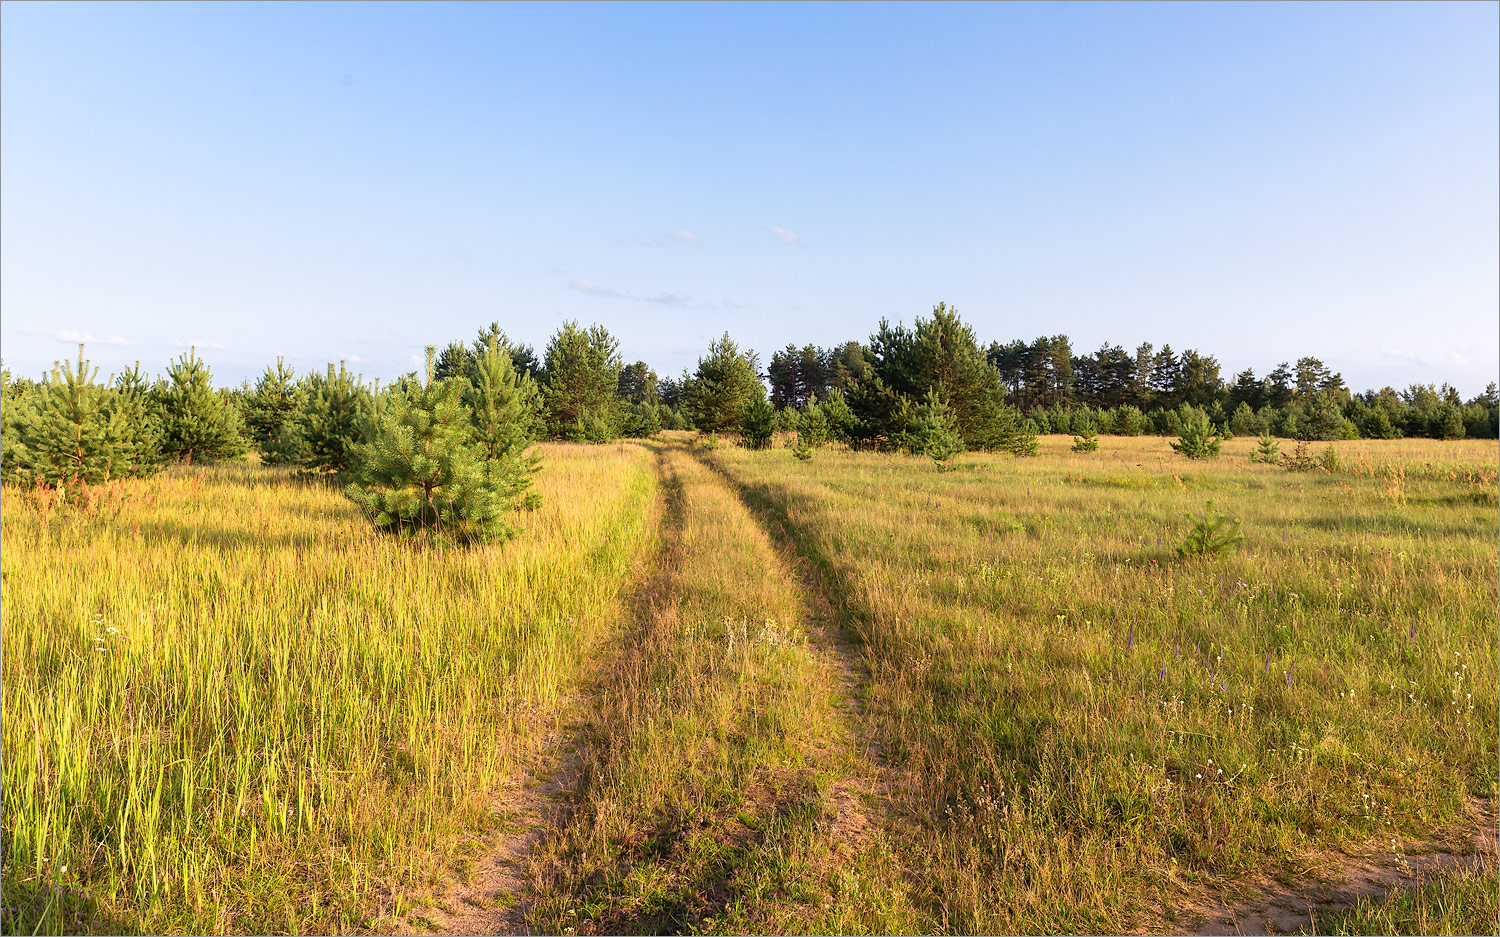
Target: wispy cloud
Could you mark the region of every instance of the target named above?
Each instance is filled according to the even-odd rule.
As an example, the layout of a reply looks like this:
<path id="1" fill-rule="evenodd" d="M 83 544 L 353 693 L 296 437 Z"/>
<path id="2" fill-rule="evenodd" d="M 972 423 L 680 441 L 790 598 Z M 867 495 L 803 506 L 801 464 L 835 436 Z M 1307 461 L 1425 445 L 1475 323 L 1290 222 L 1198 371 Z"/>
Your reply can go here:
<path id="1" fill-rule="evenodd" d="M 212 350 L 226 350 L 226 346 L 217 341 L 209 339 L 192 339 L 187 341 L 179 340 L 173 340 L 173 346 L 179 348 L 192 348 Z"/>
<path id="2" fill-rule="evenodd" d="M 773 225 L 768 225 L 768 229 L 773 235 L 787 245 L 806 246 L 795 232 Z"/>
<path id="3" fill-rule="evenodd" d="M 59 342 L 74 344 L 78 343 L 120 346 L 131 345 L 130 341 L 116 334 L 112 334 L 102 338 L 98 337 L 87 331 L 65 330 L 45 331 L 39 333 L 50 337 Z"/>
<path id="4" fill-rule="evenodd" d="M 369 360 L 359 355 L 351 354 L 339 354 L 339 359 L 348 363 L 362 363 Z"/>
<path id="5" fill-rule="evenodd" d="M 670 306 L 685 306 L 693 303 L 692 297 L 682 294 L 663 291 L 655 296 L 647 297 L 642 297 L 648 302 Z"/>
<path id="6" fill-rule="evenodd" d="M 1452 352 L 1449 357 L 1452 362 L 1461 367 L 1467 368 L 1472 366 L 1472 360 L 1465 355 L 1459 352 Z"/>
<path id="7" fill-rule="evenodd" d="M 678 242 L 691 244 L 695 246 L 702 247 L 702 242 L 700 237 L 694 233 L 688 230 L 683 229 L 674 232 L 668 236 L 670 239 Z"/>
<path id="8" fill-rule="evenodd" d="M 1403 349 L 1387 347 L 1383 347 L 1379 350 L 1382 357 L 1393 360 L 1409 364 L 1422 365 L 1427 365 L 1426 361 L 1414 353 Z"/>
<path id="9" fill-rule="evenodd" d="M 608 287 L 586 280 L 570 280 L 567 288 L 595 297 L 607 299 L 623 299 L 677 308 L 698 308 L 702 309 L 715 308 L 715 304 L 709 300 L 701 301 L 688 294 L 665 290 L 650 294 L 638 294 L 629 289 Z"/>
<path id="10" fill-rule="evenodd" d="M 594 296 L 605 298 L 633 298 L 629 290 L 606 287 L 587 280 L 573 280 L 569 282 L 569 288 Z"/>

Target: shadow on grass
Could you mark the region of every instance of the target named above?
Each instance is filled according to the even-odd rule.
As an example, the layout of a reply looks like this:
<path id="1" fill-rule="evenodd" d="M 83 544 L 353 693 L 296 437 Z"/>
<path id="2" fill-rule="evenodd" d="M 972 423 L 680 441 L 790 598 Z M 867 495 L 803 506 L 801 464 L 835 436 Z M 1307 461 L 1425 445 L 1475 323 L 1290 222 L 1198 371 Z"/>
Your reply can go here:
<path id="1" fill-rule="evenodd" d="M 3 878 L 4 905 L 0 909 L 0 934 L 131 934 L 139 932 L 139 927 L 132 919 L 105 910 L 83 889 L 41 881 L 19 879 L 7 871 Z"/>

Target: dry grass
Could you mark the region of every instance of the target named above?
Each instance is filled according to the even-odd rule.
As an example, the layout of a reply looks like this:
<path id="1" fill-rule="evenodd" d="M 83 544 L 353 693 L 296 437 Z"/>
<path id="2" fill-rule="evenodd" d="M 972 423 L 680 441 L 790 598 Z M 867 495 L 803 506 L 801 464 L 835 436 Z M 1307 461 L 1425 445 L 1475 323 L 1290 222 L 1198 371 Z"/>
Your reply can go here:
<path id="1" fill-rule="evenodd" d="M 491 797 L 591 648 L 617 627 L 622 576 L 647 539 L 655 473 L 639 445 L 603 448 L 544 447 L 543 508 L 522 518 L 522 536 L 503 546 L 466 550 L 411 546 L 374 533 L 337 492 L 269 468 L 246 466 L 173 471 L 126 487 L 111 503 L 88 511 L 34 505 L 25 494 L 6 491 L 3 518 L 5 931 L 316 932 L 355 930 L 434 876 L 492 830 Z"/>
<path id="2" fill-rule="evenodd" d="M 924 827 L 901 854 L 922 886 L 912 900 L 927 915 L 920 929 L 959 932 L 1101 932 L 1183 926 L 1168 909 L 1203 891 L 1232 891 L 1237 877 L 1256 869 L 1303 880 L 1320 873 L 1305 860 L 1333 849 L 1398 855 L 1462 819 L 1467 798 L 1496 798 L 1496 452 L 1491 444 L 1365 443 L 1338 445 L 1345 473 L 1292 473 L 1248 463 L 1252 440 L 1235 440 L 1221 461 L 1191 462 L 1173 456 L 1163 439 L 1103 439 L 1098 454 L 1072 454 L 1066 437 L 1052 437 L 1035 459 L 969 455 L 946 474 L 920 459 L 829 451 L 804 464 L 784 450 L 760 453 L 724 449 L 714 455 L 769 515 L 784 516 L 835 597 L 854 613 L 871 677 L 872 712 L 891 760 L 911 769 L 895 798 Z M 1247 543 L 1220 561 L 1180 561 L 1172 550 L 1207 499 L 1243 519 Z M 1404 464 L 1407 491 L 1399 504 L 1386 495 L 1383 467 Z"/>
<path id="3" fill-rule="evenodd" d="M 637 595 L 638 627 L 626 635 L 587 731 L 593 756 L 573 824 L 559 834 L 539 871 L 541 897 L 533 921 L 544 932 L 728 932 L 908 931 L 913 925 L 882 839 L 863 830 L 865 803 L 854 791 L 868 788 L 869 769 L 853 745 L 848 701 L 842 698 L 836 649 L 810 615 L 808 600 L 784 556 L 724 482 L 692 456 L 679 435 L 656 446 L 669 504 L 660 574 Z"/>
<path id="4" fill-rule="evenodd" d="M 573 805 L 531 858 L 527 924 L 549 931 L 860 932 L 1105 932 L 1191 928 L 1206 897 L 1232 903 L 1252 880 L 1304 885 L 1336 874 L 1341 855 L 1388 863 L 1467 835 L 1466 805 L 1496 803 L 1497 457 L 1493 443 L 1339 442 L 1339 471 L 1294 473 L 1249 462 L 1254 440 L 1230 440 L 1221 460 L 1187 462 L 1157 438 L 1102 437 L 1098 454 L 1070 453 L 1070 437 L 1043 438 L 1037 459 L 968 454 L 941 473 L 927 460 L 824 449 L 805 464 L 786 451 L 702 450 L 685 434 L 651 443 L 544 447 L 543 504 L 514 543 L 468 551 L 415 546 L 374 535 L 337 493 L 258 466 L 182 471 L 96 493 L 80 508 L 6 491 L 3 519 L 4 930 L 207 932 L 358 931 L 410 919 L 504 835 L 492 806 L 543 737 L 572 733 L 582 767 Z M 1456 930 L 1493 917 L 1494 861 L 1472 873 L 1361 906 L 1338 919 L 1338 929 Z M 1243 521 L 1244 545 L 1219 559 L 1180 559 L 1173 550 L 1208 499 Z M 562 724 L 564 698 L 577 698 L 578 726 Z"/>

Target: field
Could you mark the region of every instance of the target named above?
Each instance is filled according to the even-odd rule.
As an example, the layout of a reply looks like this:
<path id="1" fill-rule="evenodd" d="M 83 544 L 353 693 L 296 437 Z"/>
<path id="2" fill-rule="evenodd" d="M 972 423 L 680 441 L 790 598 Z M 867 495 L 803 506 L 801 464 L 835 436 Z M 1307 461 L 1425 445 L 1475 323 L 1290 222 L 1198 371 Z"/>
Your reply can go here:
<path id="1" fill-rule="evenodd" d="M 7 489 L 2 513 L 4 932 L 1032 932 L 1177 932 L 1272 923 L 1345 932 L 1495 932 L 1497 720 L 1497 454 L 1493 442 L 1339 442 L 1337 470 L 1296 473 L 1250 462 L 1254 440 L 1231 440 L 1219 460 L 1188 462 L 1159 438 L 1103 438 L 1100 453 L 1072 454 L 1067 437 L 1044 437 L 1036 459 L 966 453 L 946 472 L 927 459 L 825 449 L 803 463 L 784 447 L 752 452 L 670 432 L 648 442 L 542 446 L 541 503 L 509 544 L 467 549 L 402 543 L 374 534 L 337 490 L 258 464 L 179 469 L 96 492 L 83 508 Z M 1208 502 L 1242 521 L 1243 544 L 1218 558 L 1179 557 L 1175 549 Z"/>

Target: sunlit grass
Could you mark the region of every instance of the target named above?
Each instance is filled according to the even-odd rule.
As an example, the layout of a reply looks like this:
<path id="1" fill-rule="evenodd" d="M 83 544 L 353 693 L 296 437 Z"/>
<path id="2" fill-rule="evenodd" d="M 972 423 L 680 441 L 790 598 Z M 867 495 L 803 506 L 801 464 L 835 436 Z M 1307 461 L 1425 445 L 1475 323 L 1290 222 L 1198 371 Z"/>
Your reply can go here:
<path id="1" fill-rule="evenodd" d="M 861 805 L 848 709 L 841 700 L 835 649 L 820 641 L 805 590 L 767 532 L 718 476 L 692 455 L 679 434 L 653 445 L 660 453 L 668 508 L 659 573 L 637 593 L 637 629 L 626 635 L 586 728 L 592 751 L 589 780 L 572 823 L 553 841 L 534 922 L 545 932 L 902 932 L 913 926 L 883 843 L 840 836 Z"/>
<path id="2" fill-rule="evenodd" d="M 1467 800 L 1496 795 L 1496 449 L 1489 443 L 1338 443 L 1345 472 L 1292 473 L 1247 462 L 1254 440 L 1231 441 L 1222 460 L 1194 463 L 1174 456 L 1163 439 L 1102 438 L 1099 454 L 1072 454 L 1066 437 L 1051 437 L 1034 460 L 969 454 L 950 472 L 936 472 L 928 460 L 828 450 L 804 464 L 785 450 L 757 453 L 725 448 L 714 454 L 768 513 L 785 516 L 834 594 L 853 611 L 872 677 L 870 693 L 889 757 L 907 773 L 897 801 L 925 824 L 925 835 L 908 844 L 932 930 L 963 932 L 1103 931 L 1169 926 L 1171 903 L 1206 887 L 1228 887 L 1249 869 L 1302 875 L 1331 849 L 1397 852 L 1463 818 Z M 1244 545 L 1219 560 L 1180 560 L 1173 550 L 1208 499 L 1243 521 Z M 1388 492 L 1386 469 L 1405 469 L 1400 498 Z"/>
<path id="3" fill-rule="evenodd" d="M 504 545 L 466 550 L 400 542 L 372 531 L 336 490 L 259 466 L 180 469 L 123 487 L 114 501 L 90 511 L 39 509 L 25 493 L 6 490 L 3 516 L 4 860 L 6 931 L 282 932 L 348 930 L 429 877 L 491 827 L 490 799 L 510 765 L 588 658 L 585 652 L 618 624 L 623 576 L 654 526 L 654 471 L 640 446 L 543 447 L 542 508 L 521 517 L 522 534 Z"/>

